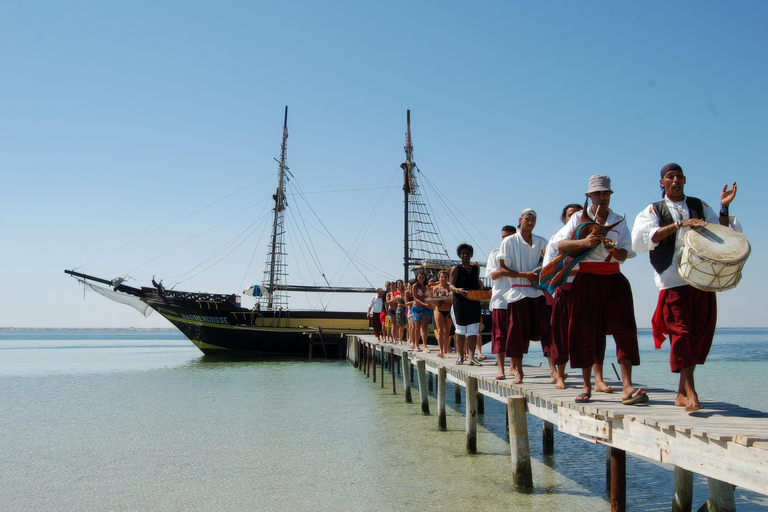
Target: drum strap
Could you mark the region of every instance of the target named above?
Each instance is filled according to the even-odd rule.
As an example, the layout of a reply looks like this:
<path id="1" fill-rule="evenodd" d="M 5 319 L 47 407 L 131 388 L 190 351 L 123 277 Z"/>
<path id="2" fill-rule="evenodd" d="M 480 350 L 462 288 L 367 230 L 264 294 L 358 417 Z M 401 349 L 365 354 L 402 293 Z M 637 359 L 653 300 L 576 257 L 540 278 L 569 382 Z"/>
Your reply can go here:
<path id="1" fill-rule="evenodd" d="M 656 271 L 660 275 L 671 265 L 675 249 L 676 233 L 673 233 L 658 244 L 656 248 L 649 252 L 652 265 Z M 652 204 L 657 215 L 660 227 L 666 226 L 675 222 L 664 200 Z M 692 197 L 686 197 L 686 202 L 691 218 L 703 219 L 704 217 L 702 200 Z"/>

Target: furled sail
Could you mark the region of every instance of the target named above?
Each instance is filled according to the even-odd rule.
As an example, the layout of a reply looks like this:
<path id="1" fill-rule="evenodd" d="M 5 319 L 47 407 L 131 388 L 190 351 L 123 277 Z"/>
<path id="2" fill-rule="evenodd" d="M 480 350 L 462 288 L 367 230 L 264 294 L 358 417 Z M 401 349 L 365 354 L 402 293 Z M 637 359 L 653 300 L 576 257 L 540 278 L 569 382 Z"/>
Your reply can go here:
<path id="1" fill-rule="evenodd" d="M 86 285 L 96 292 L 116 302 L 127 305 L 132 307 L 147 317 L 154 311 L 145 303 L 135 296 L 93 284 L 84 280 L 80 280 Z"/>

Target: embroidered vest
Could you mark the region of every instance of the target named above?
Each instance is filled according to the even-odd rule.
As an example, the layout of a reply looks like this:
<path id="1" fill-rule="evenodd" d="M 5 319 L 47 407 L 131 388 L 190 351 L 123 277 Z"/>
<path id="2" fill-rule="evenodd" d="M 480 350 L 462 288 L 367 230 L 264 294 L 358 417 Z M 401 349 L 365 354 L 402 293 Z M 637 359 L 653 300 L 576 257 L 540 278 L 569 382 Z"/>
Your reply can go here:
<path id="1" fill-rule="evenodd" d="M 658 274 L 661 274 L 671 265 L 675 249 L 676 231 L 664 239 L 649 253 L 652 266 Z M 660 227 L 666 226 L 675 222 L 664 200 L 652 204 L 657 215 Z M 686 197 L 685 200 L 692 218 L 703 219 L 704 217 L 702 200 L 692 197 Z"/>

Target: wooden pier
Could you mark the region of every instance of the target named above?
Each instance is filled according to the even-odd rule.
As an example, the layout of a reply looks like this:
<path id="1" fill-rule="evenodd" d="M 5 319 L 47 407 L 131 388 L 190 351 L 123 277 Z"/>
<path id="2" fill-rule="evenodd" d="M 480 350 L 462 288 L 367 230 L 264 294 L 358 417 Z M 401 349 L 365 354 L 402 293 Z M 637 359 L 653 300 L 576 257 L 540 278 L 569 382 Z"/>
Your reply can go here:
<path id="1" fill-rule="evenodd" d="M 624 511 L 626 506 L 625 459 L 626 452 L 674 466 L 674 495 L 670 498 L 673 512 L 692 511 L 693 475 L 698 474 L 708 477 L 710 496 L 707 506 L 709 511 L 734 511 L 734 485 L 768 496 L 768 414 L 722 402 L 700 399 L 704 409 L 690 414 L 675 405 L 676 391 L 644 386 L 652 401 L 635 407 L 622 405 L 620 387 L 613 394 L 597 393 L 588 404 L 575 404 L 575 398 L 581 391 L 581 377 L 567 389 L 558 391 L 550 381 L 549 369 L 525 367 L 525 379 L 521 385 L 512 384 L 513 379 L 496 380 L 495 360 L 486 360 L 481 367 L 455 364 L 455 358 L 438 358 L 436 346 L 432 353 L 412 352 L 407 345 L 378 343 L 374 336 L 350 336 L 347 345 L 347 359 L 385 386 L 383 362 L 388 361 L 392 370 L 397 359 L 401 363 L 403 382 L 402 393 L 409 402 L 413 400 L 412 387 L 416 385 L 422 412 L 429 413 L 427 373 L 436 375 L 438 430 L 445 430 L 445 381 L 466 388 L 466 420 L 467 452 L 476 452 L 476 417 L 486 396 L 507 404 L 514 486 L 523 489 L 533 489 L 526 412 L 544 420 L 544 450 L 550 454 L 554 448 L 554 429 L 586 441 L 608 446 L 611 472 L 611 507 L 613 511 Z M 393 370 L 390 383 L 395 393 L 398 385 Z M 412 366 L 417 370 L 416 384 L 411 382 Z"/>

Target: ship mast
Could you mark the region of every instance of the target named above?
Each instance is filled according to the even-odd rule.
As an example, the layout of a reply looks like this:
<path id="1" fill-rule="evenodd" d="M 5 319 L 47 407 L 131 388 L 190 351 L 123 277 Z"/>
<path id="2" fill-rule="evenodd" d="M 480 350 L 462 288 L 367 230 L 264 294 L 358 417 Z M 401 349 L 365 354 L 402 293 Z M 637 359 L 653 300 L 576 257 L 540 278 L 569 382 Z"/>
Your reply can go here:
<path id="1" fill-rule="evenodd" d="M 283 253 L 284 211 L 286 206 L 285 189 L 286 174 L 288 170 L 286 163 L 287 140 L 288 136 L 287 125 L 287 115 L 288 109 L 286 105 L 285 110 L 284 126 L 279 164 L 277 192 L 272 196 L 275 202 L 273 223 L 269 253 L 268 268 L 265 272 L 269 288 L 267 307 L 271 309 L 277 305 L 287 305 L 285 292 L 278 289 L 280 280 L 284 272 Z"/>
<path id="2" fill-rule="evenodd" d="M 406 161 L 400 165 L 404 172 L 404 183 L 403 187 L 404 195 L 404 254 L 403 258 L 404 274 L 403 281 L 407 283 L 409 279 L 409 265 L 410 261 L 409 252 L 409 196 L 415 187 L 415 183 L 413 170 L 416 166 L 412 159 L 413 155 L 413 147 L 411 138 L 410 123 L 410 110 L 407 110 L 407 122 L 406 143 L 404 147 L 406 155 Z"/>

